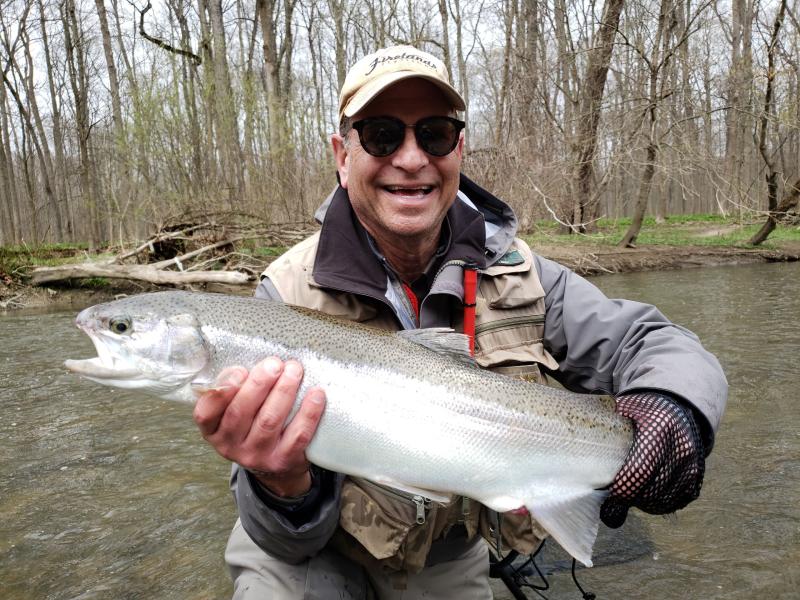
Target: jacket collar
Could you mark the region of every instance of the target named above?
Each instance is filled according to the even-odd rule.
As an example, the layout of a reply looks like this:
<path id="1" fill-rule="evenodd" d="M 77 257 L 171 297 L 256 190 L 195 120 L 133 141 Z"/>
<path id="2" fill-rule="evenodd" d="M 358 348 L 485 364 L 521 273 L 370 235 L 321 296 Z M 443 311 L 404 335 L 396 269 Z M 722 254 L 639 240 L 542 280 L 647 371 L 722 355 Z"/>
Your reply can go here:
<path id="1" fill-rule="evenodd" d="M 443 244 L 438 258 L 434 283 L 421 308 L 420 326 L 441 325 L 439 317 L 430 317 L 431 312 L 440 315 L 443 311 L 440 305 L 449 295 L 461 300 L 463 294 L 461 265 L 469 261 L 484 269 L 501 257 L 513 240 L 516 229 L 516 218 L 510 208 L 462 175 L 460 185 L 459 196 L 445 216 Z M 313 271 L 313 280 L 322 287 L 368 297 L 390 305 L 405 328 L 414 327 L 413 320 L 409 321 L 406 299 L 388 264 L 354 214 L 346 190 L 338 186 L 315 215 L 322 225 Z"/>

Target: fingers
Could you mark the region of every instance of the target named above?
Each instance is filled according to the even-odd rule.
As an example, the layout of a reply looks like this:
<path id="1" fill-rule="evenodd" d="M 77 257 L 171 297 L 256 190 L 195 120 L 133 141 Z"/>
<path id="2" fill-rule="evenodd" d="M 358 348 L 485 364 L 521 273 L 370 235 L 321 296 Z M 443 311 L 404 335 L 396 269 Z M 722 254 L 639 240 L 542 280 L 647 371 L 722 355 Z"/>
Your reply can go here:
<path id="1" fill-rule="evenodd" d="M 275 356 L 262 361 L 253 367 L 249 375 L 231 401 L 224 413 L 217 434 L 222 439 L 233 445 L 240 444 L 248 435 L 255 417 L 268 399 L 274 400 L 273 392 L 279 380 L 283 380 L 284 364 Z M 279 434 L 281 430 L 282 420 L 270 434 L 274 436 Z M 287 383 L 283 381 L 282 391 L 287 394 Z M 275 417 L 285 419 L 287 412 Z M 298 377 L 294 382 L 300 382 Z M 296 394 L 296 386 L 293 393 Z"/>
<path id="2" fill-rule="evenodd" d="M 193 415 L 195 421 L 203 436 L 207 437 L 214 434 L 217 430 L 228 406 L 238 391 L 240 386 L 247 376 L 247 370 L 241 367 L 232 367 L 222 371 L 215 382 L 217 387 L 204 393 L 199 396 L 194 408 Z"/>
<path id="3" fill-rule="evenodd" d="M 275 379 L 270 387 L 266 396 L 250 420 L 250 427 L 245 435 L 248 444 L 259 447 L 265 451 L 270 450 L 277 445 L 278 438 L 282 435 L 286 420 L 294 404 L 303 374 L 301 364 L 290 360 L 285 365 L 279 378 Z"/>
<path id="4" fill-rule="evenodd" d="M 219 454 L 268 480 L 273 477 L 275 481 L 288 483 L 290 487 L 298 487 L 308 479 L 308 463 L 305 456 L 305 450 L 314 435 L 324 409 L 324 392 L 317 388 L 308 391 L 294 417 L 287 423 L 289 416 L 292 412 L 303 377 L 303 367 L 296 361 L 283 362 L 273 357 L 258 363 L 249 373 L 241 367 L 223 371 L 217 381 L 218 387 L 201 395 L 195 408 L 195 419 L 204 437 Z"/>
<path id="5" fill-rule="evenodd" d="M 285 457 L 290 463 L 300 456 L 305 457 L 305 450 L 312 440 L 321 419 L 325 406 L 325 395 L 323 390 L 319 388 L 312 388 L 306 394 L 298 411 L 287 426 L 275 450 L 276 454 Z"/>
<path id="6" fill-rule="evenodd" d="M 627 504 L 617 501 L 613 496 L 609 496 L 601 507 L 600 516 L 601 521 L 609 528 L 616 529 L 622 526 L 626 520 L 629 508 Z"/>

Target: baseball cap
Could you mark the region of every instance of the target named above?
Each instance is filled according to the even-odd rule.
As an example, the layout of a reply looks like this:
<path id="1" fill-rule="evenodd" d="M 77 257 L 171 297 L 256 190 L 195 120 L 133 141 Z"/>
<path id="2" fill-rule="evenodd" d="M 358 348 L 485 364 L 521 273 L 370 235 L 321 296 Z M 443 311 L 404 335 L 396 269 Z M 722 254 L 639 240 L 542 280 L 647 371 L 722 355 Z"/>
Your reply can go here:
<path id="1" fill-rule="evenodd" d="M 456 110 L 465 110 L 465 101 L 450 83 L 444 63 L 433 55 L 407 45 L 402 45 L 382 49 L 364 57 L 354 64 L 348 72 L 339 97 L 339 119 L 352 116 L 362 109 L 381 92 L 389 86 L 401 80 L 415 77 L 425 79 L 438 86 L 448 100 Z"/>

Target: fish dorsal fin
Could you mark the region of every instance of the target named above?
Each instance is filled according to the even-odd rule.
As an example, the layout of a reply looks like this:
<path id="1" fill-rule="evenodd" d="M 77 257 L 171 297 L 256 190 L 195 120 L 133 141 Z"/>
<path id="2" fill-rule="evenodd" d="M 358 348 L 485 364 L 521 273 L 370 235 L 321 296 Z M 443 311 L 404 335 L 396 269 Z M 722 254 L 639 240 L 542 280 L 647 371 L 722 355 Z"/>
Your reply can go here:
<path id="1" fill-rule="evenodd" d="M 469 337 L 465 334 L 456 332 L 450 328 L 440 327 L 428 328 L 398 331 L 396 335 L 440 354 L 449 356 L 467 365 L 476 366 L 475 362 L 470 352 Z"/>

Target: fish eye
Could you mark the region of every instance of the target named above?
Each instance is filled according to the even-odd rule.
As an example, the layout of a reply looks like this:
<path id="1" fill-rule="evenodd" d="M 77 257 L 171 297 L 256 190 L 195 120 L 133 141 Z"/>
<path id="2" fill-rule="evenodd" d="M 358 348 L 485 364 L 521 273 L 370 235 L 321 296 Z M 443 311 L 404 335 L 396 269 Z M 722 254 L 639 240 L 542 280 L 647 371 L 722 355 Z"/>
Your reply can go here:
<path id="1" fill-rule="evenodd" d="M 114 332 L 119 334 L 123 334 L 128 333 L 131 329 L 131 320 L 127 317 L 116 317 L 109 320 L 109 328 Z"/>

